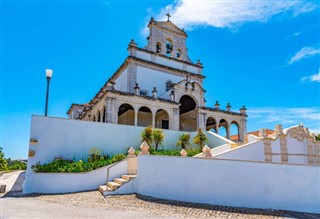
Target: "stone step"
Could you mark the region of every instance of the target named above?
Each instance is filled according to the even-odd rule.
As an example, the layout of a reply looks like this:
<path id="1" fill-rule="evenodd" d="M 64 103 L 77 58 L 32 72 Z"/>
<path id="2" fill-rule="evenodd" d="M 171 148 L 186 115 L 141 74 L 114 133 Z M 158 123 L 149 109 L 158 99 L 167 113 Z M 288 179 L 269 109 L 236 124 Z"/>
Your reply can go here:
<path id="1" fill-rule="evenodd" d="M 105 192 L 109 192 L 113 191 L 111 188 L 106 185 L 100 185 L 99 188 L 99 192 L 103 194 L 103 196 Z"/>
<path id="2" fill-rule="evenodd" d="M 107 185 L 109 187 L 113 190 L 112 191 L 116 190 L 117 188 L 121 186 L 121 185 L 115 182 L 108 182 Z"/>
<path id="3" fill-rule="evenodd" d="M 137 175 L 122 175 L 121 178 L 127 180 L 131 180 L 137 177 Z"/>
<path id="4" fill-rule="evenodd" d="M 115 178 L 114 181 L 115 182 L 121 185 L 121 186 L 129 181 L 130 180 L 128 180 L 121 178 Z"/>

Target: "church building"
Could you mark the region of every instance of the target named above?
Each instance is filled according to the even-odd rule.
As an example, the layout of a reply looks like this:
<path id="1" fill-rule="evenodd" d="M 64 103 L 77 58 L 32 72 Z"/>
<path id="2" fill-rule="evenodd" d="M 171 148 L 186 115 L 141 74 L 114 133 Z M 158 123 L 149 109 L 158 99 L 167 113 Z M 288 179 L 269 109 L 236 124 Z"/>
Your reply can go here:
<path id="1" fill-rule="evenodd" d="M 221 109 L 217 100 L 213 108 L 206 106 L 205 95 L 205 91 L 203 87 L 203 81 L 205 77 L 203 74 L 203 66 L 199 61 L 195 63 L 190 60 L 188 56 L 188 50 L 186 44 L 187 35 L 184 30 L 180 29 L 169 20 L 170 16 L 168 13 L 168 21 L 155 21 L 152 17 L 148 25 L 149 31 L 148 41 L 146 46 L 141 48 L 133 40 L 129 43 L 128 48 L 129 54 L 122 64 L 91 100 L 86 104 L 72 104 L 70 108 L 67 112 L 69 119 L 74 119 L 137 126 L 152 126 L 156 128 L 167 129 L 181 131 L 195 131 L 200 128 L 203 130 L 211 130 L 218 133 L 220 127 L 225 127 L 226 131 L 226 137 L 230 139 L 230 128 L 232 124 L 236 124 L 238 131 L 238 140 L 243 143 L 247 127 L 247 120 L 246 109 L 244 106 L 237 112 L 232 112 L 229 102 L 225 109 Z"/>

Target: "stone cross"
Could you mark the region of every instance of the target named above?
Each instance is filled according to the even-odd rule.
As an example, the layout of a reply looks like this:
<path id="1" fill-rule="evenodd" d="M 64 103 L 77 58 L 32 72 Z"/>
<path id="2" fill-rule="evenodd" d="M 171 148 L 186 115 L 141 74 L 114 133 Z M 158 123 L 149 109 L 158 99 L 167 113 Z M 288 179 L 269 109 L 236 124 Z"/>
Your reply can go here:
<path id="1" fill-rule="evenodd" d="M 168 22 L 171 16 L 168 12 L 166 15 L 168 18 L 167 20 Z"/>

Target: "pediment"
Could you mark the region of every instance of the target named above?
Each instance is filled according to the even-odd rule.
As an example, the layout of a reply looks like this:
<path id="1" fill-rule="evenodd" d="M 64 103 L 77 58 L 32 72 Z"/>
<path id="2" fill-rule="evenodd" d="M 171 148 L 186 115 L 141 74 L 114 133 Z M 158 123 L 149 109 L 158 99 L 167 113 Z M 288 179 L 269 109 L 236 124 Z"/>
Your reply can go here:
<path id="1" fill-rule="evenodd" d="M 205 92 L 205 91 L 201 85 L 197 82 L 193 81 L 195 82 L 190 82 L 185 79 L 179 82 L 174 85 L 174 88 L 180 88 L 188 90 L 190 89 L 191 90 L 196 90 Z"/>
<path id="2" fill-rule="evenodd" d="M 164 21 L 160 22 L 157 22 L 153 23 L 153 25 L 159 28 L 162 28 L 168 30 L 168 31 L 177 33 L 186 37 L 187 35 L 184 31 L 179 28 L 170 21 Z"/>

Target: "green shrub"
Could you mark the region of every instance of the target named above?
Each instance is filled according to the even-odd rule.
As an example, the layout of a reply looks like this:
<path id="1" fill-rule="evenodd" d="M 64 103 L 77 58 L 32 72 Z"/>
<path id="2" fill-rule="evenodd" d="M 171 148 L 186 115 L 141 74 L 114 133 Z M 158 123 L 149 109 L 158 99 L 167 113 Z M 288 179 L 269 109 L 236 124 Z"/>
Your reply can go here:
<path id="1" fill-rule="evenodd" d="M 153 128 L 150 126 L 149 126 L 147 127 L 143 130 L 141 134 L 141 138 L 142 142 L 145 141 L 147 142 L 150 147 L 153 142 Z"/>
<path id="2" fill-rule="evenodd" d="M 82 160 L 76 161 L 65 159 L 62 157 L 55 157 L 51 162 L 44 164 L 37 163 L 37 164 L 32 166 L 33 171 L 37 172 L 41 172 L 62 173 L 62 172 L 71 173 L 86 172 L 117 162 L 122 160 L 126 158 L 127 157 L 123 154 L 118 154 L 110 158 L 104 154 L 104 156 L 100 156 L 100 158 L 95 160 L 95 161 L 90 160 L 92 161 L 83 162 Z"/>
<path id="3" fill-rule="evenodd" d="M 26 170 L 27 164 L 25 163 L 19 162 L 17 162 L 13 164 L 8 166 L 8 170 Z"/>
<path id="4" fill-rule="evenodd" d="M 200 150 L 202 150 L 202 149 L 204 145 L 204 144 L 208 142 L 208 139 L 206 135 L 202 132 L 201 128 L 199 128 L 198 131 L 197 135 L 193 138 L 193 142 L 198 145 L 199 145 Z"/>
<path id="5" fill-rule="evenodd" d="M 176 142 L 176 146 L 181 146 L 182 149 L 186 149 L 186 148 L 190 143 L 190 134 L 181 134 L 179 137 L 179 139 L 177 143 Z"/>

